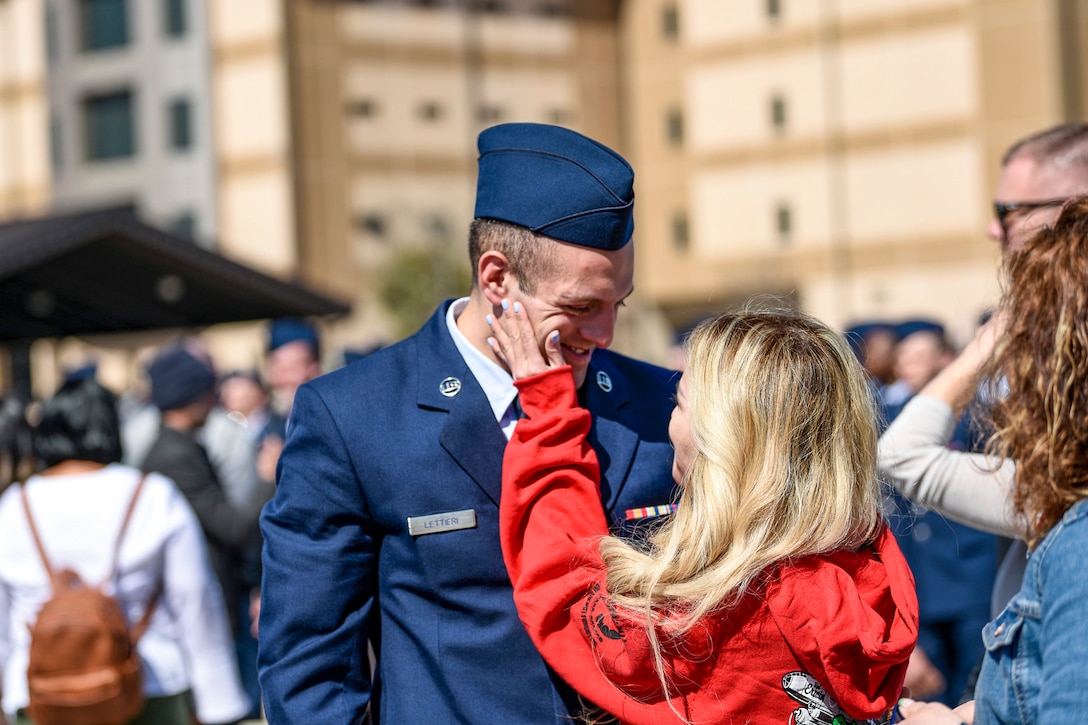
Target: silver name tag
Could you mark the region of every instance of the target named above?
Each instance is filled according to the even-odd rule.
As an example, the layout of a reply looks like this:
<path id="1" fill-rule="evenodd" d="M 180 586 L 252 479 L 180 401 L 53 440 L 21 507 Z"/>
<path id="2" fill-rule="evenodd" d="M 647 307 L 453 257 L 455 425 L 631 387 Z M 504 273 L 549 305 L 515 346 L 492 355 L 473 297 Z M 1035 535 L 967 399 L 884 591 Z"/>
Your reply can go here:
<path id="1" fill-rule="evenodd" d="M 476 515 L 474 509 L 465 510 L 418 517 L 408 517 L 407 522 L 410 535 L 415 536 L 471 528 L 476 528 Z"/>

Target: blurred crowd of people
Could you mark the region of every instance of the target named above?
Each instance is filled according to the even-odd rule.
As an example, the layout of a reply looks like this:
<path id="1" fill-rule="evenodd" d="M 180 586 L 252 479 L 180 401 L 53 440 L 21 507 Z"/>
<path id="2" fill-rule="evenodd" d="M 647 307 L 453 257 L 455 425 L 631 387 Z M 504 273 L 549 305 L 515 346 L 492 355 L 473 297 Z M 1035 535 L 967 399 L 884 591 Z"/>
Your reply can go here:
<path id="1" fill-rule="evenodd" d="M 146 368 L 146 395 L 127 390 L 120 399 L 96 381 L 94 364 L 67 371 L 62 386 L 50 399 L 28 406 L 12 393 L 0 397 L 0 490 L 21 481 L 34 505 L 51 559 L 77 571 L 93 571 L 105 554 L 106 524 L 114 521 L 140 472 L 154 474 L 134 513 L 136 522 L 125 541 L 111 592 L 127 610 L 137 612 L 158 579 L 167 603 L 137 647 L 150 672 L 145 686 L 151 699 L 140 723 L 189 723 L 193 713 L 203 724 L 261 718 L 256 662 L 261 569 L 260 511 L 274 493 L 275 474 L 296 389 L 321 373 L 320 342 L 315 326 L 304 320 L 280 319 L 269 322 L 264 369 L 218 371 L 207 347 L 198 336 L 180 338 L 156 350 Z M 27 626 L 49 594 L 47 575 L 36 558 L 20 549 L 21 511 L 13 507 L 14 489 L 0 504 L 0 559 L 0 648 L 2 711 L 20 713 L 26 704 Z"/>

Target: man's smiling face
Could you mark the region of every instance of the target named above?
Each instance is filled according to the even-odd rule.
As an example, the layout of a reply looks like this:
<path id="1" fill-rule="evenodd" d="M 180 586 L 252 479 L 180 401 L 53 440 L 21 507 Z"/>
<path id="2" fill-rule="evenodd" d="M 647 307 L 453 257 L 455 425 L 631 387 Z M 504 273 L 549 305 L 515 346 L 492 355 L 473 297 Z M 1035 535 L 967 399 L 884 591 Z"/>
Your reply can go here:
<path id="1" fill-rule="evenodd" d="M 590 359 L 595 349 L 608 347 L 612 342 L 618 310 L 633 290 L 634 262 L 634 245 L 630 242 L 617 251 L 606 251 L 559 242 L 551 242 L 556 245 L 555 255 L 549 260 L 548 269 L 534 280 L 532 295 L 521 289 L 512 298 L 524 305 L 541 348 L 548 335 L 557 329 L 565 361 L 572 366 L 576 384 L 579 388 L 585 380 Z"/>

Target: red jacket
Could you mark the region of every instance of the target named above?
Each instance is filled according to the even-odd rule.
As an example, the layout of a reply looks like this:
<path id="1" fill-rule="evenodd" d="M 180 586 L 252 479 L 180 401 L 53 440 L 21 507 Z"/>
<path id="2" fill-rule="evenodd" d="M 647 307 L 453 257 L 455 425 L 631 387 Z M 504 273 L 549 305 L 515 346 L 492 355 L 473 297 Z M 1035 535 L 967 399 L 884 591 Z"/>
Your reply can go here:
<path id="1" fill-rule="evenodd" d="M 605 588 L 605 571 L 596 544 L 609 530 L 600 505 L 597 458 L 585 439 L 591 422 L 589 413 L 578 406 L 569 367 L 518 381 L 521 405 L 528 418 L 519 421 L 505 453 L 500 518 L 502 546 L 521 620 L 549 665 L 582 695 L 627 723 L 679 722 L 670 704 L 690 723 L 842 724 L 884 718 L 898 698 L 917 633 L 918 610 L 912 575 L 886 526 L 872 548 L 806 557 L 776 566 L 737 605 L 706 618 L 679 641 L 663 633 L 660 638 L 670 681 L 670 701 L 663 700 L 644 621 L 616 606 Z"/>

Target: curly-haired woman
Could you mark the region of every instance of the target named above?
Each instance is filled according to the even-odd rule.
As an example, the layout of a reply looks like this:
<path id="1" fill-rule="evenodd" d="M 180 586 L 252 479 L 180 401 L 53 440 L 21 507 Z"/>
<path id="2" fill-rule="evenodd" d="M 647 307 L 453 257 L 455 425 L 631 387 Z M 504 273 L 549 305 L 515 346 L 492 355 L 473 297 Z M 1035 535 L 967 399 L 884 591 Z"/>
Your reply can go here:
<path id="1" fill-rule="evenodd" d="M 1007 312 L 1005 328 L 984 376 L 1001 382 L 1005 390 L 993 407 L 993 454 L 1016 462 L 1011 499 L 1031 551 L 1021 589 L 983 633 L 987 653 L 975 692 L 974 724 L 1076 722 L 1085 712 L 1085 694 L 1088 690 L 1088 637 L 1083 626 L 1088 617 L 1088 578 L 1084 574 L 1084 552 L 1088 546 L 1088 197 L 1068 203 L 1053 227 L 1046 228 L 1007 260 L 1008 280 L 1002 306 Z M 960 716 L 936 705 L 915 703 L 903 708 L 907 722 L 916 723 L 960 723 Z"/>

